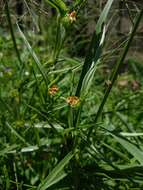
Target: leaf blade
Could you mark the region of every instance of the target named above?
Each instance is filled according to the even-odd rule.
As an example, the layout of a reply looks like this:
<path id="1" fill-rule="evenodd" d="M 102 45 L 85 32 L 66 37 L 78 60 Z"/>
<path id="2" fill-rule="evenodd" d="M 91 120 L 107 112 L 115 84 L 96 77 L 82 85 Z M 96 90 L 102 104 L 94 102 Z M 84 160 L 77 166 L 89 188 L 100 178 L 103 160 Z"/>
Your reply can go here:
<path id="1" fill-rule="evenodd" d="M 38 190 L 45 190 L 52 185 L 55 184 L 54 182 L 55 180 L 56 179 L 56 183 L 58 182 L 63 178 L 59 175 L 63 170 L 64 168 L 72 158 L 74 155 L 72 152 L 69 152 L 58 164 L 50 173 L 40 185 L 39 184 Z M 57 179 L 55 178 L 59 177 L 59 180 Z M 66 175 L 63 175 L 64 178 Z"/>

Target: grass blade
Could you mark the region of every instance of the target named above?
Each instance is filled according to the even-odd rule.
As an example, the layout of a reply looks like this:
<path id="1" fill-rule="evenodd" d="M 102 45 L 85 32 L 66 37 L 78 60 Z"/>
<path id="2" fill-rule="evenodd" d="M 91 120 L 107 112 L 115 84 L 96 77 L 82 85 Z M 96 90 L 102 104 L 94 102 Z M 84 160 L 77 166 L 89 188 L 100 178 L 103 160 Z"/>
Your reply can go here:
<path id="1" fill-rule="evenodd" d="M 23 66 L 23 65 L 20 55 L 17 45 L 15 36 L 12 24 L 11 19 L 9 8 L 8 3 L 8 1 L 6 0 L 5 3 L 5 9 L 8 22 L 9 26 L 12 39 L 15 51 L 20 64 L 20 67 L 18 64 L 18 66 L 20 70 Z"/>
<path id="2" fill-rule="evenodd" d="M 108 0 L 108 1 L 105 6 L 101 14 L 97 24 L 96 27 L 96 33 L 98 34 L 102 32 L 102 27 L 105 22 L 109 12 L 112 4 L 114 0 Z"/>
<path id="3" fill-rule="evenodd" d="M 142 9 L 139 14 L 137 18 L 134 26 L 130 35 L 130 37 L 127 43 L 121 56 L 117 62 L 117 64 L 116 64 L 112 74 L 111 77 L 111 83 L 108 87 L 106 91 L 102 101 L 97 112 L 95 119 L 95 123 L 96 123 L 100 115 L 107 100 L 111 90 L 115 82 L 118 75 L 118 73 L 123 63 L 128 52 L 134 37 L 141 21 L 143 14 L 143 9 Z M 93 127 L 91 127 L 88 134 L 88 139 L 93 129 Z"/>
<path id="4" fill-rule="evenodd" d="M 65 14 L 67 10 L 66 4 L 61 0 L 47 0 L 47 1 L 52 7 L 56 8 L 56 10 L 60 12 L 61 15 L 65 15 Z"/>
<path id="5" fill-rule="evenodd" d="M 20 34 L 24 41 L 26 46 L 34 60 L 36 64 L 38 69 L 43 77 L 43 78 L 47 87 L 48 84 L 47 77 L 46 76 L 46 72 L 45 74 L 44 69 L 38 58 L 36 54 L 29 43 L 24 34 L 21 30 L 18 24 L 17 25 L 18 29 L 20 33 Z"/>
<path id="6" fill-rule="evenodd" d="M 20 135 L 19 135 L 15 129 L 7 122 L 6 121 L 6 125 L 17 137 L 19 139 L 25 144 L 28 146 L 29 146 L 29 142 L 28 144 L 25 139 Z"/>
<path id="7" fill-rule="evenodd" d="M 110 133 L 114 138 L 116 140 L 125 148 L 128 152 L 136 158 L 136 161 L 137 159 L 140 163 L 141 164 L 143 165 L 143 152 L 138 148 L 134 145 L 125 139 L 117 136 L 111 133 Z"/>
<path id="8" fill-rule="evenodd" d="M 73 153 L 71 152 L 67 154 L 59 163 L 50 173 L 40 185 L 39 184 L 38 190 L 45 190 L 52 185 L 58 182 L 64 177 L 67 175 L 62 172 L 64 168 L 69 162 L 72 158 L 73 157 Z"/>
<path id="9" fill-rule="evenodd" d="M 103 40 L 102 42 L 103 38 L 104 40 L 103 36 L 105 28 L 103 27 L 105 23 L 106 19 L 110 9 L 113 2 L 113 0 L 108 0 L 108 1 L 103 11 L 102 12 L 100 17 L 97 23 L 95 31 L 92 37 L 92 39 L 90 43 L 89 50 L 88 50 L 82 70 L 79 81 L 76 92 L 75 96 L 80 96 L 80 93 L 82 86 L 83 81 L 86 74 L 91 66 L 93 61 L 94 61 L 96 65 L 97 60 L 100 58 L 102 51 Z"/>
<path id="10" fill-rule="evenodd" d="M 138 133 L 134 132 L 132 133 L 124 132 L 120 132 L 120 133 L 122 136 L 135 137 L 143 136 L 143 133 Z"/>
<path id="11" fill-rule="evenodd" d="M 94 57 L 91 65 L 89 69 L 85 75 L 83 79 L 81 90 L 81 93 L 82 97 L 86 96 L 86 94 L 87 94 L 92 83 L 93 78 L 98 65 L 100 62 L 100 55 L 102 50 L 102 46 L 105 38 L 105 27 L 104 27 L 100 42 L 99 46 L 96 52 L 95 57 Z"/>

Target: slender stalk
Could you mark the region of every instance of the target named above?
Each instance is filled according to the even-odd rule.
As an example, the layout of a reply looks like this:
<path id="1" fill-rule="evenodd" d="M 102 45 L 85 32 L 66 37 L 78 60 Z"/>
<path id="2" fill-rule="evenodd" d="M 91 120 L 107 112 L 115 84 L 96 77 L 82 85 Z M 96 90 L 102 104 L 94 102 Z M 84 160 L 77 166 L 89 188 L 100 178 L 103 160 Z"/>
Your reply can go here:
<path id="1" fill-rule="evenodd" d="M 134 26 L 134 20 L 133 20 L 131 12 L 127 2 L 125 1 L 127 0 L 124 0 L 124 3 L 126 7 L 130 20 L 133 26 Z"/>
<path id="2" fill-rule="evenodd" d="M 18 178 L 17 174 L 17 170 L 15 160 L 13 163 L 14 172 L 16 183 L 16 189 L 19 190 Z"/>
<path id="3" fill-rule="evenodd" d="M 106 91 L 102 101 L 97 112 L 95 119 L 95 123 L 97 122 L 101 114 L 105 104 L 109 96 L 111 90 L 115 82 L 115 80 L 116 80 L 120 69 L 123 63 L 128 52 L 134 37 L 137 30 L 141 21 L 143 14 L 143 9 L 142 9 L 137 17 L 136 21 L 133 28 L 128 41 L 126 45 L 122 54 L 122 55 L 117 62 L 117 65 L 116 63 L 115 68 L 111 76 L 111 83 L 108 87 Z M 89 138 L 92 132 L 93 128 L 94 127 L 91 127 L 88 134 L 88 138 Z"/>
<path id="4" fill-rule="evenodd" d="M 67 37 L 67 32 L 64 28 L 62 24 L 62 22 L 61 17 L 57 16 L 57 27 L 55 41 L 55 45 L 53 53 L 53 59 L 52 57 L 53 61 L 53 64 L 56 65 L 61 51 L 63 47 L 63 45 Z"/>
<path id="5" fill-rule="evenodd" d="M 8 22 L 9 26 L 12 39 L 15 51 L 20 64 L 21 65 L 20 67 L 18 64 L 19 69 L 21 69 L 23 65 L 20 55 L 19 50 L 18 50 L 15 36 L 12 24 L 11 19 L 9 8 L 8 3 L 8 1 L 6 0 L 5 3 L 5 9 Z"/>
<path id="6" fill-rule="evenodd" d="M 61 33 L 60 29 L 61 25 L 60 27 L 61 23 L 61 19 L 60 21 L 61 18 L 57 18 L 58 22 L 57 20 L 57 26 L 56 37 L 55 41 L 54 54 L 53 52 L 54 56 L 53 54 L 54 59 L 53 57 L 54 63 L 56 63 L 59 52 L 59 48 L 61 39 Z"/>

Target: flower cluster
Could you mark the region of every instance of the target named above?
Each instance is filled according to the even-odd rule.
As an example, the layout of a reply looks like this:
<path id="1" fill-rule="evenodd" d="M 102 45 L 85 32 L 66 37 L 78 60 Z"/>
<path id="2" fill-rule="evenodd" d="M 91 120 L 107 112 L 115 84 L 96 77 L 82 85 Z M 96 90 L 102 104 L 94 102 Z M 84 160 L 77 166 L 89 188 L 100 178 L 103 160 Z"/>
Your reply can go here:
<path id="1" fill-rule="evenodd" d="M 78 105 L 80 101 L 80 99 L 76 96 L 69 96 L 66 100 L 67 103 L 72 107 L 74 107 Z"/>
<path id="2" fill-rule="evenodd" d="M 52 96 L 54 96 L 59 90 L 58 86 L 56 85 L 51 86 L 48 90 L 48 93 Z"/>

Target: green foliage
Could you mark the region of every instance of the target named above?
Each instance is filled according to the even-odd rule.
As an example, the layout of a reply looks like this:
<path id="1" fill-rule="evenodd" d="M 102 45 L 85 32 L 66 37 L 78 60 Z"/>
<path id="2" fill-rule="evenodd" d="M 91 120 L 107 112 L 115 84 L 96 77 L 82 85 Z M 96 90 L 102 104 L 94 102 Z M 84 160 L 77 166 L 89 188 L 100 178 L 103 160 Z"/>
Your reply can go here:
<path id="1" fill-rule="evenodd" d="M 59 13 L 63 16 L 64 16 L 67 10 L 66 4 L 61 0 L 47 0 L 48 3 L 53 7 L 57 9 L 58 12 L 59 10 Z"/>
<path id="2" fill-rule="evenodd" d="M 143 189 L 143 132 L 143 111 L 141 105 L 143 100 L 142 75 L 142 60 L 135 58 L 129 50 L 137 32 L 143 16 L 143 10 L 139 8 L 134 19 L 132 13 L 128 8 L 127 12 L 132 20 L 132 30 L 127 35 L 127 39 L 119 44 L 120 39 L 114 42 L 114 34 L 112 30 L 114 22 L 113 16 L 112 5 L 117 2 L 112 0 L 108 0 L 103 7 L 101 1 L 91 2 L 83 0 L 70 1 L 58 0 L 45 0 L 38 4 L 38 1 L 27 0 L 23 2 L 26 10 L 19 19 L 12 9 L 14 5 L 7 1 L 5 6 L 6 16 L 5 18 L 7 22 L 1 23 L 5 27 L 0 29 L 0 125 L 0 189 L 12 190 L 16 189 L 21 190 L 25 189 L 30 190 L 44 190 L 48 189 L 59 190 L 69 190 L 73 189 L 90 190 L 95 189 L 99 190 L 106 189 L 112 190 L 117 189 L 121 190 L 128 189 Z M 92 18 L 88 15 L 93 8 L 93 35 L 89 34 L 87 28 Z M 79 55 L 78 47 L 79 43 L 84 53 Z M 118 54 L 118 60 L 113 59 L 114 65 L 111 61 L 116 54 Z M 115 43 L 113 47 L 111 42 Z"/>
<path id="3" fill-rule="evenodd" d="M 73 156 L 74 155 L 70 152 L 71 153 L 67 153 L 69 154 L 65 156 L 64 159 L 61 160 L 59 164 L 55 167 L 41 184 L 40 184 L 38 189 L 41 190 L 45 190 L 52 185 L 56 183 L 62 179 L 66 176 L 66 173 L 64 172 L 63 171 L 64 166 L 66 166 Z"/>

